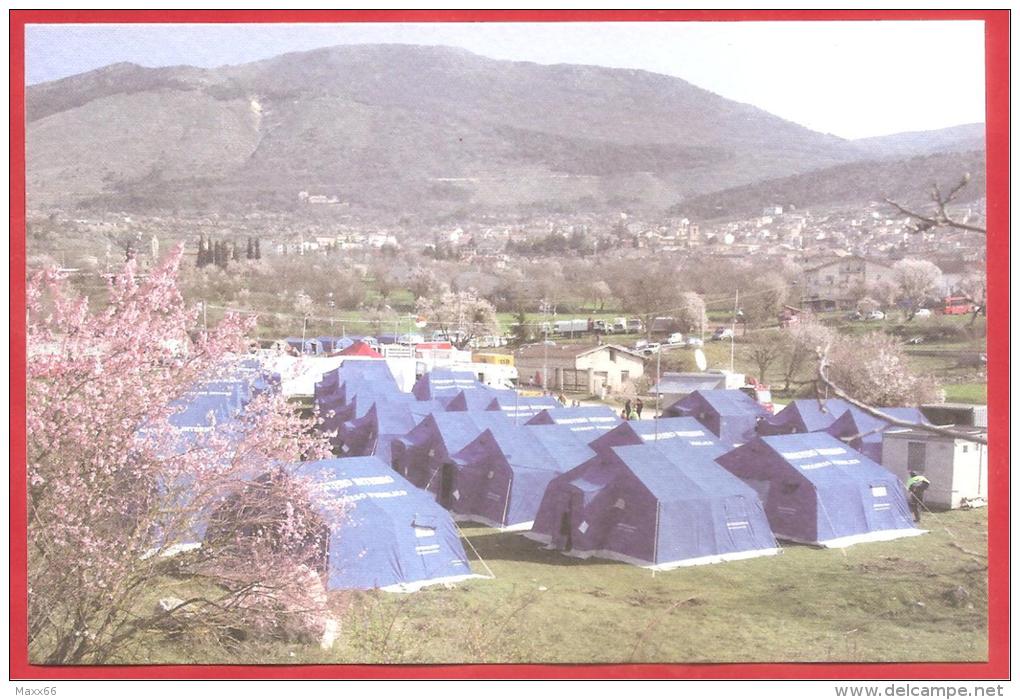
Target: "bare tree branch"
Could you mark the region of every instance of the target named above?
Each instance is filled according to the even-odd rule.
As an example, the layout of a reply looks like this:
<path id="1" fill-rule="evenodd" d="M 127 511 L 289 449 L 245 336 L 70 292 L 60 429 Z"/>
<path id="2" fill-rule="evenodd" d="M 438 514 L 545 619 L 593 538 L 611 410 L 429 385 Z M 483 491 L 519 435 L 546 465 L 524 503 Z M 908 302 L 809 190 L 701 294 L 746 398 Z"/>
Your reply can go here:
<path id="1" fill-rule="evenodd" d="M 957 184 L 951 189 L 947 195 L 943 196 L 937 183 L 932 185 L 931 197 L 937 211 L 932 215 L 925 215 L 908 208 L 888 198 L 884 198 L 885 202 L 896 209 L 901 213 L 916 220 L 914 227 L 915 232 L 922 232 L 940 226 L 946 226 L 976 233 L 987 234 L 986 228 L 973 225 L 953 219 L 946 210 L 947 205 L 951 203 L 970 181 L 971 177 L 969 173 L 965 173 Z"/>
<path id="2" fill-rule="evenodd" d="M 962 439 L 987 445 L 988 443 L 987 436 L 966 432 L 944 427 L 900 419 L 856 399 L 851 396 L 844 390 L 832 382 L 828 375 L 828 347 L 819 353 L 819 365 L 818 369 L 819 381 L 831 390 L 835 395 L 868 414 L 898 427 L 913 429 L 958 439 Z"/>

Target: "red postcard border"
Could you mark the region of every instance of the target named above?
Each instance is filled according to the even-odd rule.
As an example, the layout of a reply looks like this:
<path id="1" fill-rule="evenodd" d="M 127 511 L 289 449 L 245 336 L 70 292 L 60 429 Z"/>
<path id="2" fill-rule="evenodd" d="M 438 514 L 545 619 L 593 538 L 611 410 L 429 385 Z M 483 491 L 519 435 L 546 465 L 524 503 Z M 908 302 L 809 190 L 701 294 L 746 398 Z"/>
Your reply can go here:
<path id="1" fill-rule="evenodd" d="M 513 678 L 862 679 L 1000 679 L 1009 678 L 1010 620 L 1009 573 L 1009 218 L 1009 32 L 1009 10 L 541 10 L 375 10 L 353 11 L 295 10 L 16 10 L 10 12 L 10 570 L 10 679 L 162 679 Z M 25 205 L 24 30 L 26 24 L 90 23 L 464 22 L 665 21 L 781 21 L 876 20 L 976 20 L 985 22 L 986 52 L 986 88 L 988 272 L 989 476 L 990 490 L 1006 498 L 991 499 L 988 509 L 989 545 L 989 660 L 985 663 L 796 664 L 436 665 L 432 666 L 356 665 L 249 666 L 238 665 L 62 667 L 33 665 L 28 662 L 27 628 L 25 364 Z"/>

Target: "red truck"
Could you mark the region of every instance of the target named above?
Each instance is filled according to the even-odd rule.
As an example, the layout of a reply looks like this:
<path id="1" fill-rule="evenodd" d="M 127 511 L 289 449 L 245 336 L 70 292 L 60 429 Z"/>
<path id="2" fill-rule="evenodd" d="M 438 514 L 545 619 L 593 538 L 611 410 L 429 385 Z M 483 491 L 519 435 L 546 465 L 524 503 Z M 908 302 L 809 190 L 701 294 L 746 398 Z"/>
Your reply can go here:
<path id="1" fill-rule="evenodd" d="M 972 313 L 974 309 L 974 305 L 967 297 L 959 296 L 949 296 L 944 298 L 941 313 L 944 315 L 964 315 Z"/>

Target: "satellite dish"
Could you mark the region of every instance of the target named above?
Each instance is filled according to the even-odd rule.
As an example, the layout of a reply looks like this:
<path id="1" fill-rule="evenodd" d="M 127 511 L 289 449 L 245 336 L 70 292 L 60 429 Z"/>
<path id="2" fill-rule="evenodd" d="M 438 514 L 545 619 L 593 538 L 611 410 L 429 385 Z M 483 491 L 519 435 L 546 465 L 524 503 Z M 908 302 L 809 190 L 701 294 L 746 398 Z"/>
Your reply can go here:
<path id="1" fill-rule="evenodd" d="M 702 349 L 698 348 L 694 350 L 694 356 L 696 365 L 700 371 L 705 371 L 707 368 L 707 359 Z"/>

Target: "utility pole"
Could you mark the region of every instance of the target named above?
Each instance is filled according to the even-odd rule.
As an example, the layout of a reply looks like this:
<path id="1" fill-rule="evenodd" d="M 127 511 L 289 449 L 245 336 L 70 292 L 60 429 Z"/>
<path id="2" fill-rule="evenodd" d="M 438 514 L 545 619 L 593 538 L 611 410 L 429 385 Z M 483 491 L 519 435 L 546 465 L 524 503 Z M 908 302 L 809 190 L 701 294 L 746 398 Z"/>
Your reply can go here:
<path id="1" fill-rule="evenodd" d="M 661 404 L 660 406 L 661 389 L 660 385 L 661 381 L 661 347 L 660 351 L 656 353 L 656 400 L 655 423 L 655 431 L 656 441 L 658 438 L 658 420 L 660 416 Z"/>
<path id="2" fill-rule="evenodd" d="M 543 334 L 544 338 L 543 347 L 543 358 L 542 387 L 544 391 L 547 387 L 548 365 L 548 319 L 549 305 L 547 300 L 543 298 L 541 309 L 543 316 Z"/>
<path id="3" fill-rule="evenodd" d="M 733 318 L 731 324 L 731 358 L 730 369 L 731 373 L 734 372 L 735 348 L 735 331 L 737 316 L 739 309 L 739 289 L 736 289 L 735 294 L 735 301 Z"/>

